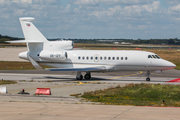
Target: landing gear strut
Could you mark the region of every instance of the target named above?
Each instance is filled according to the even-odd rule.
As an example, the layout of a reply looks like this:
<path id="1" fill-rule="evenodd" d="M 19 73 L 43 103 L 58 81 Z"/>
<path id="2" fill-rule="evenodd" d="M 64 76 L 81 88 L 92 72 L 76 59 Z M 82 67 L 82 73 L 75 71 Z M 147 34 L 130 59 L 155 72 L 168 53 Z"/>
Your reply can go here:
<path id="1" fill-rule="evenodd" d="M 150 71 L 147 71 L 147 76 L 146 81 L 150 81 L 149 74 L 150 76 Z"/>

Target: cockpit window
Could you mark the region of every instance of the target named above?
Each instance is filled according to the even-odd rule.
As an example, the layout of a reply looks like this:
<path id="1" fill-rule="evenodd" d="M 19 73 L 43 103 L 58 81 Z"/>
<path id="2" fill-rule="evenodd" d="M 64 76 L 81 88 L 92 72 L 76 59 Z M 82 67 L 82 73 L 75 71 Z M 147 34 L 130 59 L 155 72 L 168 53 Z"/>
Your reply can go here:
<path id="1" fill-rule="evenodd" d="M 148 55 L 148 58 L 161 59 L 158 55 Z"/>
<path id="2" fill-rule="evenodd" d="M 152 58 L 152 56 L 150 55 L 148 55 L 148 58 Z"/>
<path id="3" fill-rule="evenodd" d="M 156 59 L 156 56 L 154 55 L 151 56 Z"/>
<path id="4" fill-rule="evenodd" d="M 158 55 L 154 55 L 157 57 L 155 58 L 161 59 Z"/>

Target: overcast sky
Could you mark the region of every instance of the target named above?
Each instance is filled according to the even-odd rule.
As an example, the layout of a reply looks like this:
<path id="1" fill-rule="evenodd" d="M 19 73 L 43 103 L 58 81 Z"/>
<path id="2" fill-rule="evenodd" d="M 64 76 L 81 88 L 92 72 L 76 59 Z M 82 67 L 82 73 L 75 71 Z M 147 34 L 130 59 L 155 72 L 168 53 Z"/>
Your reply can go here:
<path id="1" fill-rule="evenodd" d="M 38 29 L 43 33 L 45 37 L 50 38 L 92 38 L 90 39 L 99 38 L 103 38 L 107 39 L 120 38 L 135 39 L 142 38 L 140 39 L 163 38 L 180 38 L 180 0 L 0 0 L 0 34 L 12 36 L 17 37 L 24 37 L 20 26 L 19 17 L 34 17 L 35 19 L 33 22 Z"/>

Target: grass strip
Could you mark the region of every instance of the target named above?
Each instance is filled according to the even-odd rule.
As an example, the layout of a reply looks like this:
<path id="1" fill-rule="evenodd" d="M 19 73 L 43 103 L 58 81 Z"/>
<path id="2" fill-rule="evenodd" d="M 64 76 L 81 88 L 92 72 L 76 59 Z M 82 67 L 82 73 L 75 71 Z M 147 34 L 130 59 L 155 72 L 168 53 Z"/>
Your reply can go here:
<path id="1" fill-rule="evenodd" d="M 21 62 L 7 61 L 0 61 L 0 70 L 16 70 L 31 69 L 35 69 L 31 63 L 29 62 Z"/>
<path id="2" fill-rule="evenodd" d="M 0 85 L 11 84 L 16 84 L 18 82 L 14 81 L 6 80 L 1 80 L 0 83 Z"/>
<path id="3" fill-rule="evenodd" d="M 114 88 L 111 88 L 103 90 L 98 90 L 94 92 L 85 92 L 81 97 L 91 101 L 92 102 L 98 102 L 109 105 L 125 105 L 144 106 L 163 106 L 180 107 L 180 85 L 173 85 L 147 84 L 129 84 L 128 86 L 122 87 L 118 86 Z M 163 101 L 164 99 L 164 103 L 163 105 Z"/>

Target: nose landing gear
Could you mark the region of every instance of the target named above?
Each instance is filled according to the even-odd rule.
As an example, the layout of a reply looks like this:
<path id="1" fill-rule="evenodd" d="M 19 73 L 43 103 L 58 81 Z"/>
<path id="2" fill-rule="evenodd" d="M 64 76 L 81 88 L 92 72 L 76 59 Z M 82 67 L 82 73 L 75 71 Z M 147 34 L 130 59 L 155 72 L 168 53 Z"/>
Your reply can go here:
<path id="1" fill-rule="evenodd" d="M 149 76 L 151 72 L 149 71 L 148 70 L 146 75 L 147 75 L 146 81 L 150 81 L 150 80 Z"/>

